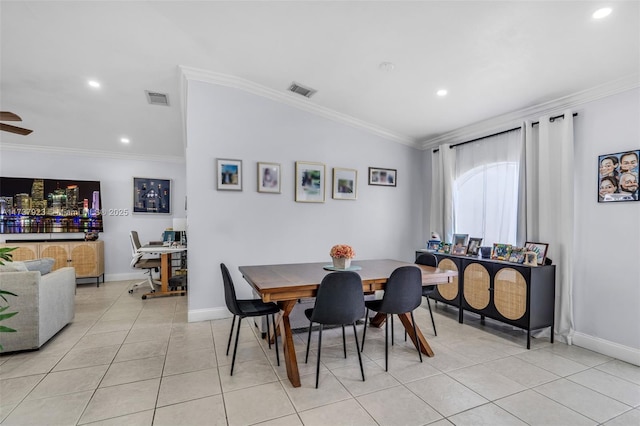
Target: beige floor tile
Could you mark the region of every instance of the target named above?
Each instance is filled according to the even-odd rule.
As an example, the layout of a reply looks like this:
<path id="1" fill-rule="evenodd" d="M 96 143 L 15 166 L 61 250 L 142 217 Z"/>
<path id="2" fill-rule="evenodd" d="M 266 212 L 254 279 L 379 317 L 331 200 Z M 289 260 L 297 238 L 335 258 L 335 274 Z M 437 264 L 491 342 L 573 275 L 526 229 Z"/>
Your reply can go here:
<path id="1" fill-rule="evenodd" d="M 391 374 L 386 372 L 377 364 L 372 361 L 364 362 L 365 378 L 363 382 L 359 366 L 353 367 L 342 367 L 331 371 L 334 375 L 349 392 L 352 396 L 358 396 L 378 391 L 399 385 L 401 383 Z"/>
<path id="2" fill-rule="evenodd" d="M 132 327 L 135 320 L 133 319 L 119 319 L 117 320 L 101 320 L 91 327 L 87 334 L 92 334 L 109 332 L 126 330 L 127 332 Z"/>
<path id="3" fill-rule="evenodd" d="M 171 332 L 171 328 L 163 324 L 157 324 L 146 326 L 138 326 L 134 324 L 134 325 L 129 332 L 124 343 L 135 343 L 149 341 L 159 341 L 168 340 Z"/>
<path id="4" fill-rule="evenodd" d="M 491 401 L 525 390 L 525 387 L 506 377 L 501 375 L 482 365 L 477 365 L 464 368 L 447 373 L 451 377 L 477 393 L 481 396 Z"/>
<path id="5" fill-rule="evenodd" d="M 131 426 L 150 426 L 153 424 L 154 414 L 154 410 L 149 410 L 145 411 L 139 412 L 133 414 L 117 417 L 95 422 L 90 423 L 90 426 L 124 426 L 122 425 Z"/>
<path id="6" fill-rule="evenodd" d="M 516 357 L 509 357 L 482 364 L 491 370 L 520 384 L 528 388 L 536 386 L 559 379 L 559 376 Z"/>
<path id="7" fill-rule="evenodd" d="M 31 399 L 45 398 L 89 390 L 95 390 L 103 377 L 109 365 L 100 365 L 98 366 L 53 372 L 47 375 L 35 388 L 26 398 Z"/>
<path id="8" fill-rule="evenodd" d="M 152 379 L 150 380 L 142 381 L 98 389 L 93 396 L 81 418 L 81 423 L 87 423 L 135 413 L 137 412 L 151 409 L 155 407 L 160 381 L 160 379 Z"/>
<path id="9" fill-rule="evenodd" d="M 167 353 L 168 339 L 164 340 L 145 341 L 134 343 L 126 343 L 122 345 L 113 362 L 131 361 L 129 360 L 148 358 L 160 356 L 164 356 Z"/>
<path id="10" fill-rule="evenodd" d="M 549 351 L 542 349 L 538 349 L 515 355 L 516 357 L 553 373 L 561 377 L 565 377 L 587 369 L 587 366 L 568 359 Z"/>
<path id="11" fill-rule="evenodd" d="M 258 360 L 264 358 L 264 351 L 254 338 L 252 341 L 241 343 L 238 344 L 236 356 L 236 363 Z M 218 365 L 220 367 L 228 365 L 230 366 L 232 362 L 234 346 L 234 342 L 232 342 L 228 357 L 226 354 L 226 345 L 222 347 L 216 344 L 215 349 Z M 272 354 L 275 360 L 275 349 L 272 345 Z M 281 352 L 283 348 L 279 348 Z"/>
<path id="12" fill-rule="evenodd" d="M 604 426 L 623 426 L 636 425 L 640 424 L 640 409 L 634 409 L 627 412 L 605 423 Z"/>
<path id="13" fill-rule="evenodd" d="M 518 418 L 524 422 L 531 425 L 561 425 L 565 426 L 574 425 L 594 425 L 598 423 L 550 399 L 531 390 L 527 390 L 496 401 L 495 404 Z"/>
<path id="14" fill-rule="evenodd" d="M 187 335 L 177 336 L 171 335 L 168 348 L 168 352 L 172 352 L 189 351 L 199 349 L 213 349 L 214 343 L 212 335 L 200 334 L 202 335 Z"/>
<path id="15" fill-rule="evenodd" d="M 569 345 L 559 342 L 542 350 L 548 351 L 587 366 L 592 367 L 603 364 L 612 360 L 612 358 L 575 345 Z"/>
<path id="16" fill-rule="evenodd" d="M 567 379 L 605 395 L 624 403 L 632 407 L 636 407 L 640 406 L 640 386 L 625 380 L 596 369 L 590 369 L 567 377 Z"/>
<path id="17" fill-rule="evenodd" d="M 305 426 L 345 425 L 352 425 L 365 426 L 370 425 L 375 426 L 377 424 L 369 414 L 360 406 L 356 400 L 351 399 L 327 405 L 301 412 L 299 414 Z"/>
<path id="18" fill-rule="evenodd" d="M 59 371 L 99 365 L 110 364 L 113 360 L 117 352 L 120 348 L 120 345 L 112 345 L 103 347 L 84 349 L 73 349 L 54 367 L 53 371 Z"/>
<path id="19" fill-rule="evenodd" d="M 211 349 L 207 348 L 184 352 L 175 352 L 171 353 L 166 356 L 165 365 L 163 373 L 164 376 L 169 375 L 213 368 L 217 366 L 215 352 Z"/>
<path id="20" fill-rule="evenodd" d="M 89 334 L 82 337 L 74 347 L 74 349 L 85 349 L 116 345 L 121 345 L 124 341 L 127 335 L 127 330 L 122 330 L 120 331 L 116 331 L 103 333 Z"/>
<path id="21" fill-rule="evenodd" d="M 227 424 L 223 399 L 220 394 L 215 396 L 193 400 L 156 409 L 155 419 L 153 425 L 156 426 L 194 425 L 210 425 L 214 426 L 218 425 L 223 426 Z"/>
<path id="22" fill-rule="evenodd" d="M 380 425 L 404 425 L 408 426 L 415 425 L 423 425 L 443 418 L 436 410 L 423 401 L 410 391 L 403 386 L 399 386 L 358 397 L 357 400 L 374 419 Z"/>
<path id="23" fill-rule="evenodd" d="M 301 376 L 301 387 L 294 388 L 288 380 L 283 382 L 283 386 L 298 412 L 308 410 L 320 406 L 352 398 L 352 397 L 342 384 L 338 381 L 334 375 L 329 372 L 320 373 L 318 389 L 315 388 L 316 376 L 313 374 Z"/>
<path id="24" fill-rule="evenodd" d="M 237 391 L 227 392 L 223 395 L 227 412 L 228 420 L 230 426 L 241 425 L 247 425 L 267 420 L 279 418 L 294 413 L 295 411 L 280 382 L 276 382 L 254 387 L 242 389 Z"/>
<path id="25" fill-rule="evenodd" d="M 279 381 L 271 364 L 263 357 L 263 359 L 254 361 L 242 362 L 236 362 L 233 376 L 230 375 L 230 366 L 219 367 L 222 389 L 226 392 L 268 383 Z"/>
<path id="26" fill-rule="evenodd" d="M 617 360 L 612 360 L 606 363 L 600 364 L 595 368 L 599 370 L 634 383 L 637 385 L 640 385 L 640 367 L 628 363 L 623 361 Z"/>
<path id="27" fill-rule="evenodd" d="M 600 423 L 607 421 L 629 410 L 629 406 L 595 391 L 566 379 L 562 379 L 539 386 L 534 389 L 535 391 Z"/>
<path id="28" fill-rule="evenodd" d="M 439 374 L 442 372 L 430 364 L 432 359 L 423 354 L 423 362 L 421 363 L 417 355 L 417 351 L 403 356 L 395 356 L 389 355 L 389 369 L 388 373 L 397 379 L 400 383 L 407 383 L 427 377 Z M 375 361 L 379 368 L 384 372 L 385 363 L 383 358 Z"/>
<path id="29" fill-rule="evenodd" d="M 72 425 L 76 424 L 94 391 L 85 391 L 76 393 L 57 396 L 49 398 L 26 400 L 17 406 L 4 420 L 3 425 Z"/>
<path id="30" fill-rule="evenodd" d="M 297 413 L 290 415 L 270 420 L 264 422 L 256 423 L 256 425 L 263 426 L 304 426 Z"/>
<path id="31" fill-rule="evenodd" d="M 457 426 L 526 426 L 526 423 L 515 417 L 506 411 L 492 403 L 489 403 L 455 415 L 450 418 L 451 422 Z"/>
<path id="32" fill-rule="evenodd" d="M 18 404 L 12 404 L 10 405 L 0 405 L 0 423 L 4 421 L 4 420 L 16 406 Z"/>
<path id="33" fill-rule="evenodd" d="M 407 384 L 406 387 L 441 414 L 446 417 L 456 414 L 487 403 L 487 400 L 463 385 L 444 374 L 438 375 L 418 380 Z"/>
<path id="34" fill-rule="evenodd" d="M 39 374 L 30 376 L 20 377 L 9 379 L 4 379 L 0 380 L 0 405 L 3 406 L 14 405 L 18 403 L 29 394 L 32 390 L 45 376 L 44 374 Z"/>
<path id="35" fill-rule="evenodd" d="M 217 368 L 162 377 L 160 389 L 156 406 L 160 407 L 187 401 L 216 395 L 221 393 L 221 388 L 219 376 Z"/>
<path id="36" fill-rule="evenodd" d="M 2 380 L 11 378 L 28 376 L 33 375 L 47 373 L 53 369 L 62 357 L 61 355 L 47 356 L 33 356 L 24 355 L 13 357 L 6 362 L 0 365 L 0 379 Z"/>
<path id="37" fill-rule="evenodd" d="M 165 356 L 152 357 L 115 363 L 111 364 L 99 387 L 105 387 L 145 380 L 161 377 L 164 365 Z"/>

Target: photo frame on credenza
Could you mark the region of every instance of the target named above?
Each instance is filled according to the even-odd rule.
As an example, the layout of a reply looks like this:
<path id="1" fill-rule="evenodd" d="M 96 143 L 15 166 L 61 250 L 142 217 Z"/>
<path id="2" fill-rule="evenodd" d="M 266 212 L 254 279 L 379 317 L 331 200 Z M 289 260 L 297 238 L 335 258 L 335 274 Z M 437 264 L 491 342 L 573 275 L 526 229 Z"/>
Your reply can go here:
<path id="1" fill-rule="evenodd" d="M 546 260 L 549 245 L 548 243 L 530 242 L 526 242 L 524 247 L 527 252 L 536 252 L 536 257 L 537 265 L 544 265 Z"/>

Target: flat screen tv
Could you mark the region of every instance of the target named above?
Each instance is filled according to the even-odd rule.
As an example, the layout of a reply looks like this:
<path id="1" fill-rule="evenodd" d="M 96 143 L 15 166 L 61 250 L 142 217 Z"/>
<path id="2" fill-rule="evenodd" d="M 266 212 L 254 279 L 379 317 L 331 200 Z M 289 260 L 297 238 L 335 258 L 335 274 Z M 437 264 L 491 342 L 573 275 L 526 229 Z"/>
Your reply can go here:
<path id="1" fill-rule="evenodd" d="M 51 233 L 103 232 L 103 228 L 100 185 L 100 181 L 69 180 L 53 179 L 0 177 L 0 234 Z"/>

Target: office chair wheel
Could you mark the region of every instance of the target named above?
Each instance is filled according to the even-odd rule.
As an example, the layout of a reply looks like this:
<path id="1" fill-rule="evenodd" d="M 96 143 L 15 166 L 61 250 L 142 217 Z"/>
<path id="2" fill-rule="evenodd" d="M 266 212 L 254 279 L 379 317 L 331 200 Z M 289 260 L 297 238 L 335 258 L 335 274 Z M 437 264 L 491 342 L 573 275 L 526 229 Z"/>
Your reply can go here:
<path id="1" fill-rule="evenodd" d="M 142 295 L 142 300 L 146 300 L 147 298 L 147 296 L 146 295 Z"/>
<path id="2" fill-rule="evenodd" d="M 131 289 L 127 291 L 129 292 L 127 293 L 132 294 L 133 293 L 133 289 Z"/>

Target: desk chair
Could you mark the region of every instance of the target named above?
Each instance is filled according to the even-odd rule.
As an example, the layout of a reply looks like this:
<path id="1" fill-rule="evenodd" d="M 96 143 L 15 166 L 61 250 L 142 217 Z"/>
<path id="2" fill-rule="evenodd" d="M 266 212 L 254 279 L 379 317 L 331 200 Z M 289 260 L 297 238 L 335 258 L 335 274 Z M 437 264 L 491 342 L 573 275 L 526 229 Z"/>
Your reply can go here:
<path id="1" fill-rule="evenodd" d="M 310 309 L 305 310 L 305 314 L 310 321 L 305 361 L 307 363 L 309 354 L 312 326 L 313 322 L 319 323 L 318 347 L 316 373 L 316 388 L 318 388 L 321 348 L 323 325 L 342 325 L 344 355 L 346 359 L 346 346 L 344 325 L 352 323 L 363 382 L 365 378 L 356 329 L 356 321 L 363 316 L 365 306 L 362 282 L 360 276 L 354 272 L 333 272 L 324 277 L 318 289 L 314 307 Z"/>
<path id="2" fill-rule="evenodd" d="M 420 306 L 422 299 L 422 274 L 419 268 L 412 266 L 402 266 L 393 271 L 385 286 L 383 298 L 378 300 L 365 301 L 366 310 L 365 320 L 368 318 L 369 310 L 385 314 L 385 371 L 388 371 L 388 341 L 389 315 L 410 313 L 415 335 L 417 335 L 415 322 L 413 314 L 413 310 Z M 420 360 L 422 363 L 422 357 L 419 339 L 416 339 L 417 343 L 417 348 Z M 365 322 L 362 344 L 362 350 L 364 349 L 364 345 L 367 327 Z"/>
<path id="3" fill-rule="evenodd" d="M 130 295 L 133 293 L 134 289 L 144 284 L 149 284 L 152 292 L 156 291 L 155 290 L 154 282 L 152 276 L 152 269 L 158 271 L 161 265 L 161 261 L 160 258 L 143 258 L 143 253 L 139 253 L 138 250 L 141 246 L 137 231 L 130 231 L 130 239 L 132 250 L 132 258 L 130 266 L 137 269 L 144 269 L 149 275 L 147 279 L 131 285 L 128 291 Z"/>
<path id="4" fill-rule="evenodd" d="M 277 363 L 278 367 L 280 365 L 279 358 L 277 333 L 276 329 L 275 314 L 279 313 L 280 309 L 278 305 L 274 303 L 266 303 L 259 299 L 237 300 L 233 282 L 225 263 L 220 264 L 223 279 L 226 305 L 229 310 L 233 315 L 233 319 L 230 332 L 226 354 L 228 357 L 236 317 L 239 317 L 234 348 L 230 375 L 232 376 L 234 368 L 237 350 L 239 334 L 242 320 L 247 317 L 267 316 L 267 339 L 270 350 L 271 347 L 269 324 L 269 315 L 271 315 L 273 321 L 275 334 L 274 338 Z"/>

